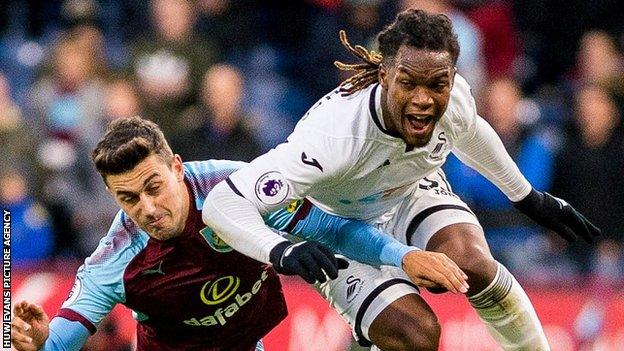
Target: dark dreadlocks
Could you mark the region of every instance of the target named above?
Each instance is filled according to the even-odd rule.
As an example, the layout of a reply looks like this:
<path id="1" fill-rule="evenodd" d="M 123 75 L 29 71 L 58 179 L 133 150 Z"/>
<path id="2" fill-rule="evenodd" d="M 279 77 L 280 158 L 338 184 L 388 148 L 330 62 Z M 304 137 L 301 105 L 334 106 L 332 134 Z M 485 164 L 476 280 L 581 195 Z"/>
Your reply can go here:
<path id="1" fill-rule="evenodd" d="M 379 47 L 380 52 L 370 51 L 359 45 L 353 46 L 348 42 L 346 32 L 341 29 L 340 34 L 340 41 L 350 53 L 360 59 L 363 63 L 347 64 L 335 60 L 336 67 L 344 71 L 356 71 L 357 73 L 344 81 L 340 85 L 340 91 L 345 95 L 349 95 L 377 82 L 379 70 L 382 63 L 386 66 L 391 66 L 398 50 L 403 45 L 408 45 L 415 48 L 436 51 L 446 51 L 450 53 L 453 64 L 456 64 L 459 53 L 459 47 L 457 36 L 453 31 L 450 19 L 442 14 L 430 14 L 424 11 L 416 9 L 409 9 L 398 14 L 394 22 L 389 25 L 378 35 Z"/>

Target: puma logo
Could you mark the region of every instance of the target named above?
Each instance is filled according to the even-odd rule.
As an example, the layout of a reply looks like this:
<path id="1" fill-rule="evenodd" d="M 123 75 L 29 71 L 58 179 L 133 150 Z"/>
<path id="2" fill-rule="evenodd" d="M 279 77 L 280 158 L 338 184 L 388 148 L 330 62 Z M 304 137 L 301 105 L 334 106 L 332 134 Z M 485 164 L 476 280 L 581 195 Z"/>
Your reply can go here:
<path id="1" fill-rule="evenodd" d="M 163 260 L 162 259 L 159 263 L 157 268 L 155 269 L 146 269 L 141 272 L 141 276 L 149 275 L 154 274 L 158 274 L 165 275 L 165 273 L 162 269 Z"/>

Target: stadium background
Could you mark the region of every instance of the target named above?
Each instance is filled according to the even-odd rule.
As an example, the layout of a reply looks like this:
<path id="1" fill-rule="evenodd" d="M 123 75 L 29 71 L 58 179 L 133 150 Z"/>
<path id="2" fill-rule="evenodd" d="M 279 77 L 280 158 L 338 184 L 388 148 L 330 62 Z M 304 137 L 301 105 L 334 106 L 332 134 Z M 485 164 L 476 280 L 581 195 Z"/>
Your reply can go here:
<path id="1" fill-rule="evenodd" d="M 596 244 L 568 244 L 553 233 L 542 231 L 513 209 L 501 193 L 473 171 L 450 159 L 445 169 L 455 192 L 464 198 L 479 215 L 494 254 L 526 285 L 555 350 L 624 350 L 624 156 L 624 58 L 624 3 L 617 0 L 457 0 L 439 1 L 317 0 L 296 1 L 176 0 L 131 1 L 119 0 L 4 0 L 0 2 L 0 204 L 12 211 L 13 302 L 26 298 L 41 303 L 52 316 L 71 287 L 75 270 L 105 233 L 117 209 L 91 165 L 89 154 L 108 120 L 138 114 L 158 122 L 183 160 L 218 158 L 249 160 L 284 140 L 306 109 L 345 78 L 333 65 L 333 60 L 352 61 L 338 40 L 338 30 L 346 29 L 351 42 L 374 47 L 374 35 L 403 8 L 418 7 L 450 15 L 462 46 L 457 69 L 471 84 L 480 114 L 493 125 L 525 175 L 539 189 L 564 197 L 605 232 Z M 295 278 L 284 280 L 291 316 L 267 338 L 267 350 L 348 350 L 350 334 L 338 317 L 308 288 Z M 426 296 L 439 314 L 443 326 L 442 345 L 443 350 L 492 350 L 496 349 L 464 299 L 446 295 Z M 119 309 L 90 342 L 88 350 L 125 350 L 132 339 L 133 326 L 127 310 Z"/>

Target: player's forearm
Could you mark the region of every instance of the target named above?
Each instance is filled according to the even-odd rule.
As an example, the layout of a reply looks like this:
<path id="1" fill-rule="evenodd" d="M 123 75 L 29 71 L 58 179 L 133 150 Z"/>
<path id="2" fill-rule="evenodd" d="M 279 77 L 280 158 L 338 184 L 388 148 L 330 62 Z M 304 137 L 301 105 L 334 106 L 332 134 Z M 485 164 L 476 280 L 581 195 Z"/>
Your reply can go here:
<path id="1" fill-rule="evenodd" d="M 459 159 L 466 164 L 480 173 L 493 183 L 512 201 L 518 201 L 527 196 L 531 190 L 531 185 L 520 171 L 516 164 L 511 158 L 499 137 L 490 125 L 483 118 L 478 117 L 476 123 L 476 129 L 474 135 L 459 142 L 454 152 Z"/>
<path id="2" fill-rule="evenodd" d="M 235 250 L 245 255 L 265 263 L 269 263 L 269 253 L 274 246 L 286 240 L 266 226 L 257 208 L 248 200 L 234 193 L 225 182 L 220 182 L 208 195 L 203 205 L 202 216 L 204 223 L 217 233 L 219 237 Z"/>
<path id="3" fill-rule="evenodd" d="M 79 322 L 71 321 L 61 317 L 54 317 L 50 323 L 49 328 L 49 336 L 42 348 L 39 349 L 42 351 L 77 351 L 81 349 L 90 335 L 89 331 Z"/>
<path id="4" fill-rule="evenodd" d="M 335 216 L 328 214 L 314 206 L 313 206 L 306 218 L 298 223 L 293 230 L 292 234 L 311 240 L 317 241 L 327 246 L 337 252 L 349 258 L 362 263 L 373 265 L 391 265 L 402 268 L 402 259 L 408 252 L 419 248 L 404 245 L 392 237 L 364 222 Z"/>

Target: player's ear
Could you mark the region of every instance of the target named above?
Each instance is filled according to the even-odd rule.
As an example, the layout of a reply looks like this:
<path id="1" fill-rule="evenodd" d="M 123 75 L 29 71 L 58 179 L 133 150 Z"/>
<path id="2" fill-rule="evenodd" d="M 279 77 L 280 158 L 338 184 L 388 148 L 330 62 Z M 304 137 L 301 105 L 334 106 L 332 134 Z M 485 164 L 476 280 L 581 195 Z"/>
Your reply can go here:
<path id="1" fill-rule="evenodd" d="M 384 64 L 380 64 L 378 74 L 378 78 L 379 82 L 382 87 L 382 88 L 387 89 L 388 87 L 388 73 Z"/>
<path id="2" fill-rule="evenodd" d="M 184 170 L 183 163 L 180 156 L 178 154 L 174 154 L 174 156 L 172 162 L 172 169 L 176 175 L 176 177 L 178 181 L 182 181 L 184 178 Z"/>

